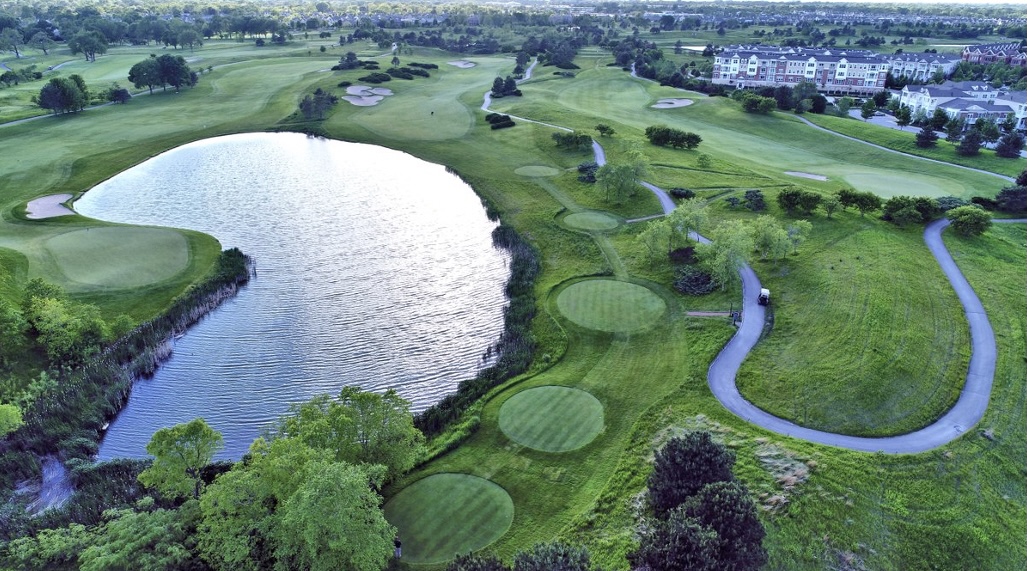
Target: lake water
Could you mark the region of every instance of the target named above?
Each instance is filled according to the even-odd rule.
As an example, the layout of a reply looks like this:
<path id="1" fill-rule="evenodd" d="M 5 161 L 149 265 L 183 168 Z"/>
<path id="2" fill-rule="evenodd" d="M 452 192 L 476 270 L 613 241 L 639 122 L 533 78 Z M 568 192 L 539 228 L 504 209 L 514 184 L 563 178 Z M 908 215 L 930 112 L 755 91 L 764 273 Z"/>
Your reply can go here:
<path id="1" fill-rule="evenodd" d="M 195 229 L 216 236 L 225 248 L 238 247 L 256 260 L 257 276 L 246 288 L 175 342 L 174 355 L 152 379 L 137 381 L 127 406 L 111 425 L 100 447 L 99 458 L 144 457 L 149 438 L 157 429 L 201 417 L 223 434 L 226 446 L 220 458 L 239 458 L 267 424 L 287 411 L 288 405 L 353 384 L 374 392 L 394 388 L 420 411 L 443 397 L 481 366 L 483 353 L 501 335 L 505 284 L 509 276 L 508 255 L 492 246 L 491 233 L 495 227 L 471 188 L 445 168 L 390 149 L 281 133 L 232 135 L 198 142 L 169 151 L 98 185 L 74 204 L 78 213 L 104 220 Z"/>

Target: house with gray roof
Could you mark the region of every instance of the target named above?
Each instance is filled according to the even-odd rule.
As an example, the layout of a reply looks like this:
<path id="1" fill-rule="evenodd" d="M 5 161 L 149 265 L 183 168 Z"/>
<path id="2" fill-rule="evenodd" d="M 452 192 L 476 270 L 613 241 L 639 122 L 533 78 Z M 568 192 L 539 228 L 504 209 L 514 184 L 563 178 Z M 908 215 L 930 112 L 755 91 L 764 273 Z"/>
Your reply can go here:
<path id="1" fill-rule="evenodd" d="M 1014 92 L 1006 88 L 994 88 L 987 83 L 974 81 L 958 82 L 949 81 L 939 85 L 906 85 L 899 95 L 899 104 L 908 106 L 915 116 L 922 111 L 927 116 L 933 115 L 938 108 L 943 109 L 950 118 L 962 118 L 968 126 L 983 118 L 989 118 L 1001 123 L 1010 113 L 1016 118 L 1018 130 L 1024 130 L 1027 117 L 1027 94 L 1020 92 Z"/>

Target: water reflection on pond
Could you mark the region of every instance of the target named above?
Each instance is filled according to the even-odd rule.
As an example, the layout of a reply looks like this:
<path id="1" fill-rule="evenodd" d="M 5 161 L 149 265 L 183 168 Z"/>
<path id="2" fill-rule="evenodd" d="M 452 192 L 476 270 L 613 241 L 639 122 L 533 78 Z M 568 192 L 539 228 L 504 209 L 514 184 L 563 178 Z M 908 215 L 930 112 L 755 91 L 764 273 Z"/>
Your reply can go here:
<path id="1" fill-rule="evenodd" d="M 84 215 L 112 221 L 189 228 L 211 233 L 226 247 L 237 246 L 256 259 L 258 276 L 246 289 L 176 342 L 174 357 L 151 379 L 136 383 L 128 405 L 110 427 L 100 449 L 100 458 L 145 456 L 145 445 L 155 430 L 202 416 L 226 437 L 223 457 L 239 458 L 264 425 L 285 412 L 289 404 L 351 384 L 378 391 L 394 387 L 420 411 L 455 389 L 457 382 L 473 375 L 486 348 L 497 339 L 502 329 L 503 288 L 508 275 L 506 254 L 492 247 L 491 233 L 496 224 L 488 220 L 478 197 L 461 180 L 440 166 L 380 147 L 309 138 L 303 135 L 262 133 L 221 137 L 179 147 L 121 174 L 91 190 L 74 205 Z"/>

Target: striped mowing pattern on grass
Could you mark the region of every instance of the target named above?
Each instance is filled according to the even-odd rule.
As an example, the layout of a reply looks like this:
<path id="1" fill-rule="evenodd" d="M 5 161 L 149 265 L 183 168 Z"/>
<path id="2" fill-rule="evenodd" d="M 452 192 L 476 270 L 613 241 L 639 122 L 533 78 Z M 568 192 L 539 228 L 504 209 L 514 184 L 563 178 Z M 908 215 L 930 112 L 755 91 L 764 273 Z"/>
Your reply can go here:
<path id="1" fill-rule="evenodd" d="M 46 248 L 56 262 L 59 269 L 68 279 L 70 289 L 94 286 L 117 288 L 139 287 L 169 279 L 186 269 L 189 263 L 189 244 L 181 233 L 168 229 L 129 227 L 106 227 L 81 229 L 57 235 L 45 240 Z"/>
<path id="2" fill-rule="evenodd" d="M 577 325 L 591 329 L 609 332 L 626 332 L 635 331 L 652 324 L 663 315 L 666 309 L 666 304 L 662 298 L 645 287 L 627 282 L 603 279 L 580 281 L 564 289 L 557 298 L 557 306 L 566 317 Z"/>
<path id="3" fill-rule="evenodd" d="M 617 218 L 606 213 L 590 211 L 569 214 L 564 219 L 564 223 L 568 226 L 577 229 L 588 231 L 601 231 L 616 229 L 620 223 Z"/>
<path id="4" fill-rule="evenodd" d="M 499 424 L 502 431 L 514 441 L 534 449 L 549 452 L 559 452 L 577 449 L 587 445 L 603 430 L 604 424 L 603 404 L 591 394 L 582 390 L 559 386 L 546 386 L 527 390 L 516 394 L 504 403 L 499 413 Z"/>
<path id="5" fill-rule="evenodd" d="M 457 555 L 479 550 L 493 542 L 506 533 L 513 521 L 514 510 L 513 501 L 504 489 L 491 481 L 471 475 L 450 473 L 429 476 L 405 488 L 385 506 L 386 519 L 397 528 L 403 547 L 403 560 L 410 563 L 421 564 L 441 563 L 452 559 Z"/>

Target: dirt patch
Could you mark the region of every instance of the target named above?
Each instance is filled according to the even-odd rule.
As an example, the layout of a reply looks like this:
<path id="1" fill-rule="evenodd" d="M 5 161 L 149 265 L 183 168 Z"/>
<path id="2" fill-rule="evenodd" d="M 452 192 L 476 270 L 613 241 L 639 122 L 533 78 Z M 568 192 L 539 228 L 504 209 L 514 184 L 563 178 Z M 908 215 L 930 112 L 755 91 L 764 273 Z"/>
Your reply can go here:
<path id="1" fill-rule="evenodd" d="M 27 212 L 26 217 L 30 219 L 43 219 L 69 215 L 73 215 L 76 213 L 62 204 L 72 198 L 72 194 L 58 194 L 43 197 L 30 201 L 27 205 Z"/>
<path id="2" fill-rule="evenodd" d="M 451 61 L 446 63 L 463 69 L 475 67 L 476 65 L 475 63 L 464 60 L 459 60 L 455 61 Z"/>
<path id="3" fill-rule="evenodd" d="M 693 104 L 693 100 L 689 99 L 682 99 L 667 98 L 656 101 L 658 102 L 650 107 L 660 109 L 664 109 L 684 107 Z"/>
<path id="4" fill-rule="evenodd" d="M 820 175 L 809 173 L 793 171 L 787 171 L 783 173 L 790 176 L 792 176 L 804 178 L 821 181 L 827 181 L 828 177 Z"/>

